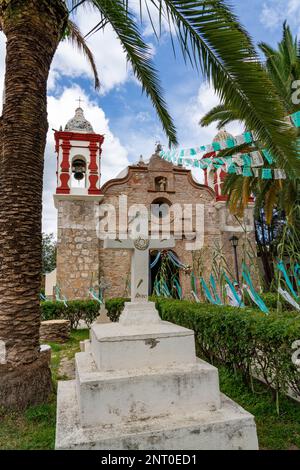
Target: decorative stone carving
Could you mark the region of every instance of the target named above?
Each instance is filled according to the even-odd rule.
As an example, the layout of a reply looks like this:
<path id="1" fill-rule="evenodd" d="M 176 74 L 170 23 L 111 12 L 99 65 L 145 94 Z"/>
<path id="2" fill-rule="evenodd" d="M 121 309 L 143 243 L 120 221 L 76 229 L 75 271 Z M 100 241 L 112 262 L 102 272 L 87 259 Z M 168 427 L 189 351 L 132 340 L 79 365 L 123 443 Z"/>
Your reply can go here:
<path id="1" fill-rule="evenodd" d="M 148 249 L 150 243 L 149 239 L 143 239 L 142 237 L 138 237 L 135 241 L 134 239 L 134 244 L 135 248 L 141 251 L 146 251 L 144 250 Z"/>

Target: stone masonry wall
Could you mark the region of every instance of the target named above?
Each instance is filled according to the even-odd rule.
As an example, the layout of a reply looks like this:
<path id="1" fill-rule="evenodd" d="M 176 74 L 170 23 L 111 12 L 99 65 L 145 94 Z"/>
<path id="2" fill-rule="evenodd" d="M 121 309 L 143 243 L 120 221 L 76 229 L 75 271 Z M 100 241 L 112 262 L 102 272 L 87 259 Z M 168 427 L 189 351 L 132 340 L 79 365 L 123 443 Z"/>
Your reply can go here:
<path id="1" fill-rule="evenodd" d="M 216 202 L 214 192 L 209 188 L 194 181 L 189 171 L 174 166 L 154 155 L 150 161 L 149 165 L 140 165 L 129 167 L 127 176 L 107 182 L 102 188 L 104 195 L 103 203 L 114 205 L 118 222 L 119 213 L 118 209 L 119 195 L 127 195 L 128 207 L 134 204 L 144 204 L 150 212 L 150 207 L 153 202 L 162 201 L 172 205 L 178 203 L 183 204 L 204 204 L 204 247 L 199 251 L 194 252 L 186 250 L 186 244 L 192 241 L 185 238 L 176 240 L 174 251 L 178 257 L 184 264 L 192 266 L 194 261 L 194 269 L 201 258 L 201 273 L 207 281 L 212 270 L 213 256 L 217 246 L 221 248 L 225 258 L 233 275 L 235 274 L 233 252 L 229 239 L 234 234 L 241 238 L 238 251 L 240 264 L 242 259 L 241 249 L 243 234 L 243 230 L 236 220 L 230 215 L 225 203 Z M 105 297 L 129 296 L 130 270 L 131 251 L 103 249 L 103 242 L 97 238 L 95 224 L 96 220 L 95 215 L 99 202 L 91 201 L 83 196 L 81 200 L 64 200 L 59 202 L 58 211 L 58 233 L 57 278 L 58 284 L 62 289 L 62 293 L 68 298 L 87 298 L 89 288 L 93 285 L 97 285 L 101 278 L 108 286 L 105 292 Z M 191 298 L 191 289 L 190 276 L 180 272 L 180 283 L 186 298 Z M 250 228 L 247 235 L 255 248 L 255 243 L 253 228 L 253 212 L 251 206 L 246 213 L 246 223 Z M 154 181 L 160 176 L 167 179 L 167 185 L 164 191 L 158 191 Z M 192 230 L 196 228 L 196 214 L 194 209 Z M 174 225 L 171 224 L 171 234 L 174 235 Z M 171 212 L 171 221 L 175 218 Z"/>
<path id="2" fill-rule="evenodd" d="M 99 284 L 99 243 L 96 232 L 95 221 L 95 213 L 98 203 L 83 197 L 83 200 L 69 200 L 65 199 L 58 202 L 58 234 L 57 257 L 57 284 L 61 289 L 63 295 L 70 299 L 84 299 L 89 297 L 88 291 L 91 286 Z"/>
<path id="3" fill-rule="evenodd" d="M 144 204 L 150 209 L 150 205 L 158 200 L 167 201 L 172 205 L 177 203 L 184 204 L 204 204 L 205 245 L 207 249 L 211 248 L 215 240 L 221 237 L 217 219 L 218 215 L 215 205 L 214 193 L 208 188 L 193 181 L 188 171 L 176 168 L 158 158 L 158 160 L 152 157 L 149 167 L 131 167 L 127 176 L 120 180 L 115 180 L 106 184 L 103 189 L 105 196 L 104 203 L 113 204 L 118 210 L 118 195 L 127 195 L 128 201 L 128 206 L 135 204 Z M 106 292 L 106 297 L 123 296 L 126 291 L 126 286 L 130 277 L 130 253 L 126 250 L 105 250 L 100 247 L 100 267 L 101 275 L 112 285 Z M 173 250 L 184 264 L 192 265 L 193 259 L 192 251 L 186 251 L 186 244 L 192 242 L 184 238 L 176 241 L 176 245 Z M 190 276 L 181 272 L 180 281 L 185 297 L 191 297 Z M 158 175 L 167 178 L 168 182 L 167 191 L 156 191 L 154 182 Z M 208 269 L 212 258 L 208 255 L 206 260 Z M 193 217 L 193 231 L 196 227 L 195 211 Z M 171 230 L 175 226 L 171 224 Z M 172 222 L 173 214 L 170 216 Z"/>

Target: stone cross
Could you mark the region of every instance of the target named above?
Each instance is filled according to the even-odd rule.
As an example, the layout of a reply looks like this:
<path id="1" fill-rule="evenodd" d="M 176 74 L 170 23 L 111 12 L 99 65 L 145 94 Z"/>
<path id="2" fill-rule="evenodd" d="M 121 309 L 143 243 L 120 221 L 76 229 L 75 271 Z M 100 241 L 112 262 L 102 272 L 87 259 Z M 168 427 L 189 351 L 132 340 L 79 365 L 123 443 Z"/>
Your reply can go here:
<path id="1" fill-rule="evenodd" d="M 154 249 L 163 249 L 175 247 L 175 241 L 173 237 L 166 239 L 159 240 L 155 239 L 148 239 L 141 236 L 134 240 L 130 239 L 124 240 L 116 239 L 118 240 L 104 239 L 104 248 L 129 250 L 133 251 L 131 259 L 131 302 L 147 302 L 149 293 L 149 250 Z"/>

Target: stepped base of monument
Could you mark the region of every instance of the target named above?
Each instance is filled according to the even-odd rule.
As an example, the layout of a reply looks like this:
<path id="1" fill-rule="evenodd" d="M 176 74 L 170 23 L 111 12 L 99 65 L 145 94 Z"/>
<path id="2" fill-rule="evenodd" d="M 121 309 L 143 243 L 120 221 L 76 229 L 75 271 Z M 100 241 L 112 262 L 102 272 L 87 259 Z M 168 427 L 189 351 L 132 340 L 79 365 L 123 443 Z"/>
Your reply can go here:
<path id="1" fill-rule="evenodd" d="M 158 323 L 150 323 L 146 326 L 142 324 L 134 324 L 130 325 L 121 323 L 122 322 L 101 325 L 93 323 L 90 333 L 91 341 L 91 350 L 96 364 L 99 370 L 137 369 L 147 367 L 165 366 L 183 363 L 189 364 L 196 361 L 194 336 L 194 332 L 190 330 L 168 322 L 162 321 Z"/>
<path id="2" fill-rule="evenodd" d="M 71 449 L 86 450 L 191 450 L 256 450 L 258 446 L 254 417 L 225 396 L 221 395 L 222 404 L 220 410 L 212 411 L 194 410 L 193 416 L 179 416 L 169 415 L 142 421 L 133 421 L 125 424 L 90 427 L 83 427 L 80 422 L 79 405 L 77 401 L 75 381 L 65 381 L 58 384 L 56 449 L 65 450 Z"/>
<path id="3" fill-rule="evenodd" d="M 110 372 L 98 370 L 90 352 L 83 352 L 75 354 L 77 395 L 80 411 L 81 422 L 83 426 L 94 426 L 107 424 L 114 425 L 138 419 L 142 422 L 157 417 L 167 414 L 172 415 L 181 415 L 192 414 L 195 409 L 203 409 L 211 411 L 220 408 L 220 395 L 218 385 L 218 369 L 199 359 L 196 363 L 188 364 L 177 364 L 166 367 L 155 368 L 151 367 L 134 370 L 119 370 Z"/>

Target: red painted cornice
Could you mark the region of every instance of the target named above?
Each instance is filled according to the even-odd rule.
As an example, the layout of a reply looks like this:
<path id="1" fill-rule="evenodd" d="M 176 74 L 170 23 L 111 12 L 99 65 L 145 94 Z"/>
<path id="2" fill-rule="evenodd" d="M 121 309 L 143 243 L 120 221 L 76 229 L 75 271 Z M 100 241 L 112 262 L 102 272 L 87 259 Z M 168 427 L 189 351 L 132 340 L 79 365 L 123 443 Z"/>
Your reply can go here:
<path id="1" fill-rule="evenodd" d="M 104 136 L 99 134 L 87 133 L 79 133 L 63 131 L 55 131 L 54 136 L 57 143 L 60 140 L 71 141 L 69 140 L 77 141 L 98 142 L 102 144 L 104 140 Z"/>

